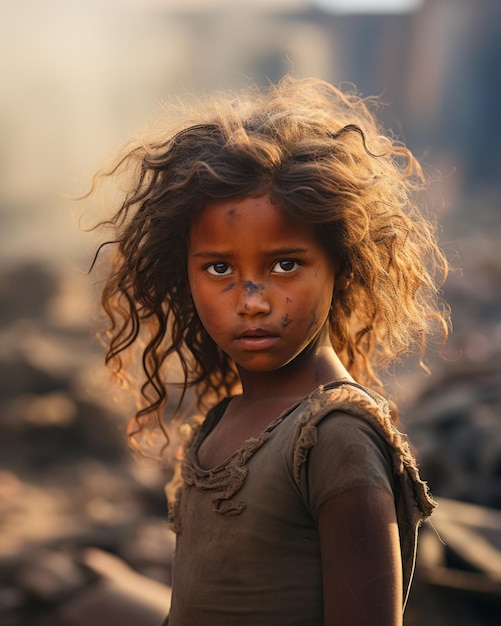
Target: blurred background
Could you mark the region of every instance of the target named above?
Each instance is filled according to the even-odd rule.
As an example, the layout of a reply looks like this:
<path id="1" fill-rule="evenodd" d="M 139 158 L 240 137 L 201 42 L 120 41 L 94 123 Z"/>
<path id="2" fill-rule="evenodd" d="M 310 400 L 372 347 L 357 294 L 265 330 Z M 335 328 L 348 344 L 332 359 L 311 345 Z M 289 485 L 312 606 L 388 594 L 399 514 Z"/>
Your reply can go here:
<path id="1" fill-rule="evenodd" d="M 114 589 L 139 591 L 141 576 L 169 585 L 172 537 L 165 528 L 164 468 L 132 457 L 124 433 L 129 409 L 119 405 L 103 371 L 103 354 L 93 337 L 96 289 L 86 274 L 97 239 L 78 228 L 84 206 L 67 201 L 59 193 L 78 195 L 88 190 L 92 175 L 123 143 L 159 120 L 163 104 L 182 94 L 245 86 L 250 80 L 262 86 L 291 72 L 298 77 L 316 76 L 334 83 L 353 82 L 364 95 L 379 95 L 387 105 L 379 113 L 384 121 L 430 168 L 441 172 L 442 180 L 430 186 L 427 202 L 442 222 L 441 240 L 455 269 L 443 291 L 453 310 L 454 332 L 443 358 L 431 355 L 432 376 L 424 376 L 413 361 L 399 365 L 393 391 L 400 406 L 402 427 L 416 446 L 423 474 L 440 502 L 434 524 L 442 539 L 428 526 L 424 527 L 416 578 L 407 611 L 408 626 L 497 624 L 501 605 L 501 222 L 501 3 L 494 0 L 175 0 L 3 0 L 0 26 L 0 621 L 3 626 L 89 624 L 86 610 L 101 606 L 92 619 L 94 625 L 119 623 L 96 599 L 111 607 Z M 163 586 L 152 601 L 162 611 Z M 156 623 L 145 618 L 134 623 Z"/>

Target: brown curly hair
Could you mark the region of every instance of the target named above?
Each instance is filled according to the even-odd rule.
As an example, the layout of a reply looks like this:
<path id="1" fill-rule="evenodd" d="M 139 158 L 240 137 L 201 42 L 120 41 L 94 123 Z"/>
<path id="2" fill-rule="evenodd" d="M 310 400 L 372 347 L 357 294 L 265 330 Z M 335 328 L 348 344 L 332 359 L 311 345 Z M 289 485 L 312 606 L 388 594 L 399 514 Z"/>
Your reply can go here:
<path id="1" fill-rule="evenodd" d="M 298 80 L 288 77 L 264 90 L 253 88 L 240 93 L 218 93 L 190 108 L 184 126 L 129 147 L 111 170 L 98 174 L 95 181 L 126 171 L 129 191 L 106 224 L 114 229 L 113 240 L 100 246 L 112 246 L 112 260 L 102 293 L 102 304 L 110 322 L 106 331 L 107 363 L 119 377 L 127 369 L 123 357 L 140 349 L 143 379 L 138 384 L 143 402 L 135 417 L 136 431 L 155 424 L 164 429 L 162 412 L 172 388 L 166 369 L 171 356 L 176 356 L 182 372 L 181 395 L 193 387 L 200 407 L 206 407 L 238 388 L 239 380 L 234 362 L 212 341 L 200 322 L 189 294 L 186 261 L 189 230 L 194 217 L 212 202 L 268 193 L 287 215 L 317 226 L 319 238 L 350 282 L 346 290 L 335 292 L 329 320 L 333 346 L 354 378 L 365 385 L 378 385 L 378 372 L 403 354 L 424 347 L 434 319 L 447 335 L 447 310 L 439 301 L 439 287 L 447 272 L 447 261 L 437 244 L 434 224 L 425 218 L 416 200 L 424 182 L 421 168 L 411 152 L 382 129 L 373 111 L 378 101 L 361 97 L 352 89 L 344 91 L 318 79 Z"/>

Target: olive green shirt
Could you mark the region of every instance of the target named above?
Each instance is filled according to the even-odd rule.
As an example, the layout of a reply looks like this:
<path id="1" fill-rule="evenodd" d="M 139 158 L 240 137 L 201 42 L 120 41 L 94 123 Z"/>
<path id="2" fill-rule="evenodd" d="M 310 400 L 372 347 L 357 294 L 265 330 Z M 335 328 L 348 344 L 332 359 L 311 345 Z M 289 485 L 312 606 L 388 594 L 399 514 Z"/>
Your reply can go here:
<path id="1" fill-rule="evenodd" d="M 197 449 L 222 416 L 228 400 L 222 402 L 213 409 L 195 435 L 186 455 L 182 470 L 183 483 L 174 502 L 169 503 L 171 522 L 178 535 L 173 567 L 173 593 L 168 626 L 323 626 L 323 601 L 320 544 L 317 528 L 317 517 L 320 506 L 334 495 L 359 487 L 372 487 L 389 491 L 394 497 L 400 536 L 405 598 L 408 591 L 414 567 L 417 529 L 421 521 L 430 515 L 434 504 L 418 475 L 414 459 L 404 438 L 393 426 L 386 401 L 372 391 L 351 383 L 335 383 L 319 388 L 299 404 L 284 412 L 257 438 L 249 440 L 225 462 L 210 470 L 202 469 L 197 462 Z"/>

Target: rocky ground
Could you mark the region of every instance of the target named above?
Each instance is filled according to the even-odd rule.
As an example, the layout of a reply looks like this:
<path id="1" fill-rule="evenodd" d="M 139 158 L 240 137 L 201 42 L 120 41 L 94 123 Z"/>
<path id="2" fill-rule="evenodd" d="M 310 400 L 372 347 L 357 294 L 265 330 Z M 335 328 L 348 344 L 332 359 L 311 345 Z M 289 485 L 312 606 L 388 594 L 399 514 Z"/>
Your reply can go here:
<path id="1" fill-rule="evenodd" d="M 39 264 L 16 264 L 6 267 L 0 276 L 0 618 L 1 626 L 100 626 L 106 624 L 158 624 L 167 608 L 173 538 L 165 526 L 165 500 L 162 491 L 168 472 L 151 462 L 134 458 L 126 445 L 124 409 L 119 407 L 103 373 L 101 350 L 91 337 L 92 292 L 87 278 L 75 271 Z M 501 521 L 496 515 L 501 509 L 501 343 L 500 292 L 501 264 L 496 241 L 470 237 L 463 243 L 463 262 L 473 268 L 467 281 L 453 274 L 447 296 L 459 310 L 458 331 L 448 350 L 447 360 L 436 362 L 431 379 L 403 367 L 399 377 L 403 424 L 420 454 L 422 473 L 444 504 L 436 525 L 446 536 L 445 546 L 428 530 L 407 612 L 407 626 L 471 626 L 497 624 L 501 605 Z M 472 504 L 482 508 L 451 509 L 449 499 Z M 467 554 L 464 545 L 478 546 Z"/>

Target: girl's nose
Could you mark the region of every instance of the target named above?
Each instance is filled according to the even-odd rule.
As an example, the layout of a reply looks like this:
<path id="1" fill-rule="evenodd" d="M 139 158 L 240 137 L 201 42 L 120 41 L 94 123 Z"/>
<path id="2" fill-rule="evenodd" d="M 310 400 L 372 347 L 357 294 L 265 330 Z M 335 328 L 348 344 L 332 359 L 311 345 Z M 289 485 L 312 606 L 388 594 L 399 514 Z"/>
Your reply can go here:
<path id="1" fill-rule="evenodd" d="M 266 294 L 266 289 L 264 284 L 251 281 L 243 281 L 238 303 L 238 313 L 241 315 L 252 315 L 269 313 L 271 309 L 269 300 Z"/>

